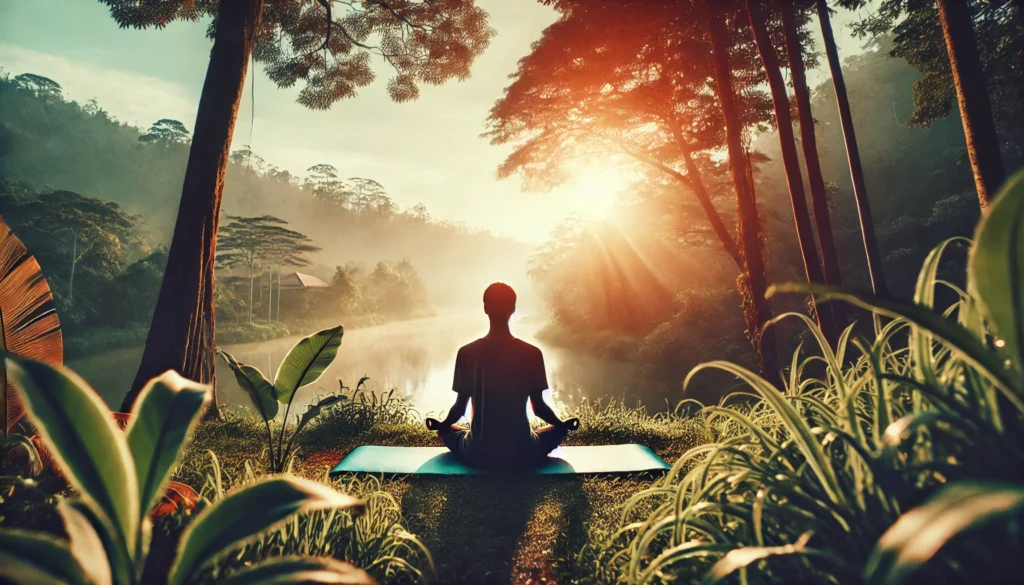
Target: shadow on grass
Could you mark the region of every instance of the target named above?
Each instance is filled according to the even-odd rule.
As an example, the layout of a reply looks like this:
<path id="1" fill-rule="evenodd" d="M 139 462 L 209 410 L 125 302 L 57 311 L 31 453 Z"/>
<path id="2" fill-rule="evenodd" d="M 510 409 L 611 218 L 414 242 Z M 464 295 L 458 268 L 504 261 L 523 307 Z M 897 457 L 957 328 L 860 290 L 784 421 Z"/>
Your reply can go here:
<path id="1" fill-rule="evenodd" d="M 555 564 L 573 556 L 587 539 L 585 521 L 590 515 L 589 503 L 580 478 L 539 478 L 535 476 L 497 476 L 493 477 L 437 478 L 418 478 L 410 480 L 411 487 L 402 500 L 403 513 L 411 530 L 419 535 L 431 550 L 437 569 L 437 584 L 524 584 L 531 578 L 535 584 L 542 577 L 551 578 Z"/>

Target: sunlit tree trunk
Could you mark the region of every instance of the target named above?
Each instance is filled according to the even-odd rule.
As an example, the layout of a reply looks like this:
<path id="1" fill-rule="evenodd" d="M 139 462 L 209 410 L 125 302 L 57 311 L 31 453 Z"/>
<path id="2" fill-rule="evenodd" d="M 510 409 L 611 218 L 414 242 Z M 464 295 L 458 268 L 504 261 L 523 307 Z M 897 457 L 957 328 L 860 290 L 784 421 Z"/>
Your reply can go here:
<path id="1" fill-rule="evenodd" d="M 761 376 L 777 387 L 782 387 L 776 337 L 773 330 L 765 330 L 765 325 L 772 317 L 771 305 L 765 297 L 767 288 L 765 262 L 761 228 L 757 207 L 745 175 L 746 158 L 742 142 L 742 126 L 738 109 L 735 102 L 729 53 L 724 41 L 725 35 L 721 12 L 709 6 L 711 0 L 704 0 L 701 4 L 710 34 L 717 92 L 725 120 L 730 169 L 736 193 L 739 222 L 739 234 L 745 269 L 739 277 L 739 284 L 749 336 L 758 354 Z"/>
<path id="2" fill-rule="evenodd" d="M 798 241 L 808 282 L 822 284 L 824 280 L 806 200 L 792 125 L 789 101 L 776 54 L 767 30 L 760 0 L 746 0 L 747 11 L 754 37 L 766 74 L 771 92 L 777 124 L 777 129 L 796 228 Z M 819 310 L 812 294 L 811 301 L 820 328 L 827 339 L 834 341 L 837 337 L 831 313 Z"/>
<path id="3" fill-rule="evenodd" d="M 980 207 L 985 210 L 1005 178 L 999 143 L 975 37 L 970 9 L 967 0 L 936 0 L 957 95 L 966 140 L 967 150 L 973 171 Z"/>
<path id="4" fill-rule="evenodd" d="M 252 315 L 254 295 L 254 259 L 250 259 L 248 263 L 249 288 L 248 309 L 248 324 L 252 324 Z"/>
<path id="5" fill-rule="evenodd" d="M 788 60 L 798 111 L 801 143 L 811 194 L 812 209 L 823 268 L 824 283 L 839 288 L 842 284 L 841 271 L 831 222 L 825 184 L 817 151 L 814 121 L 811 108 L 810 94 L 808 89 L 793 0 L 783 0 L 780 4 Z M 837 330 L 845 328 L 848 319 L 845 307 L 840 301 L 822 303 L 822 310 L 831 311 Z"/>
<path id="6" fill-rule="evenodd" d="M 185 377 L 202 383 L 215 384 L 214 258 L 224 182 L 233 131 L 255 33 L 261 15 L 263 0 L 221 0 L 210 60 L 200 99 L 178 213 L 161 288 L 140 366 L 132 386 L 122 403 L 121 411 L 129 411 L 141 389 L 147 381 L 169 369 L 175 370 Z M 207 415 L 217 416 L 216 394 Z"/>
<path id="7" fill-rule="evenodd" d="M 845 145 L 847 153 L 855 199 L 858 211 L 860 228 L 862 235 L 872 288 L 875 295 L 882 297 L 889 295 L 882 268 L 882 263 L 875 232 L 852 116 L 849 100 L 837 47 L 832 29 L 826 0 L 817 0 L 817 8 L 824 45 L 836 95 Z"/>

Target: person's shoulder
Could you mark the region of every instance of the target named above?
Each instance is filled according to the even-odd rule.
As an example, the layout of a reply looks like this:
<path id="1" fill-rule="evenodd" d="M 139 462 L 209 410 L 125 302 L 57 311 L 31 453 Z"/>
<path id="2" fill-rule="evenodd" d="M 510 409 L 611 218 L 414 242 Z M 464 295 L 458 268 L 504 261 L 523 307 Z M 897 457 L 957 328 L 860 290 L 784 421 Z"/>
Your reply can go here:
<path id="1" fill-rule="evenodd" d="M 458 351 L 459 354 L 466 355 L 476 352 L 479 348 L 485 341 L 482 337 L 473 341 L 462 346 Z"/>
<path id="2" fill-rule="evenodd" d="M 542 355 L 542 351 L 536 346 L 519 338 L 515 338 L 515 341 L 518 347 L 523 353 L 537 355 Z"/>

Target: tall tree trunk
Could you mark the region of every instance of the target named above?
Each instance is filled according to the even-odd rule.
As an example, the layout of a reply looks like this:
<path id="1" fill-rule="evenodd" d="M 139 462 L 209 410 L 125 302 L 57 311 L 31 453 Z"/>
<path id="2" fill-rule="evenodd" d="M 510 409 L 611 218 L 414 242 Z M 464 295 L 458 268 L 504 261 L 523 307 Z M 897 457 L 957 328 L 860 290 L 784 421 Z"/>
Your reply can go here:
<path id="1" fill-rule="evenodd" d="M 254 284 L 254 261 L 250 260 L 248 265 L 249 271 L 249 283 L 250 281 L 248 304 L 248 324 L 251 325 L 252 323 L 253 298 Z"/>
<path id="2" fill-rule="evenodd" d="M 959 104 L 969 157 L 974 175 L 980 206 L 985 210 L 1005 178 L 1005 173 L 1000 148 L 974 32 L 971 11 L 966 0 L 936 0 Z"/>
<path id="3" fill-rule="evenodd" d="M 813 230 L 807 206 L 793 130 L 789 101 L 776 54 L 767 30 L 760 0 L 746 0 L 747 11 L 757 48 L 764 66 L 772 97 L 782 155 L 796 228 L 798 241 L 808 282 L 820 284 L 824 282 L 822 267 L 817 252 Z M 819 310 L 813 294 L 810 299 L 821 331 L 830 342 L 838 338 L 831 313 Z"/>
<path id="4" fill-rule="evenodd" d="M 742 143 L 742 126 L 733 88 L 729 53 L 724 41 L 725 33 L 721 12 L 709 6 L 710 0 L 703 0 L 701 7 L 709 26 L 717 91 L 725 121 L 730 169 L 737 197 L 738 219 L 738 229 L 745 269 L 738 280 L 749 337 L 759 356 L 761 376 L 778 388 L 782 388 L 777 342 L 774 330 L 765 330 L 765 325 L 772 317 L 771 305 L 765 297 L 767 288 L 765 262 L 761 228 L 757 207 L 745 175 L 745 155 Z"/>
<path id="5" fill-rule="evenodd" d="M 273 304 L 273 266 L 271 265 L 269 269 L 268 280 L 268 325 L 272 324 L 273 316 L 272 318 Z"/>
<path id="6" fill-rule="evenodd" d="M 817 151 L 814 122 L 795 13 L 793 0 L 785 0 L 780 3 L 787 54 L 792 83 L 797 104 L 802 148 L 811 194 L 812 209 L 823 268 L 824 283 L 839 288 L 842 284 L 841 271 L 831 224 L 825 184 Z M 823 309 L 831 312 L 837 330 L 842 330 L 848 322 L 847 310 L 841 301 L 823 302 Z"/>
<path id="7" fill-rule="evenodd" d="M 854 192 L 872 289 L 875 295 L 881 297 L 889 296 L 885 280 L 868 197 L 845 81 L 832 29 L 826 0 L 817 0 L 818 15 L 825 48 L 835 91 Z"/>
<path id="8" fill-rule="evenodd" d="M 222 194 L 232 135 L 256 28 L 262 11 L 263 0 L 221 0 L 211 57 L 200 99 L 178 213 L 163 280 L 141 363 L 132 387 L 122 402 L 122 411 L 129 411 L 142 387 L 152 378 L 171 368 L 189 379 L 215 386 L 215 318 L 213 310 L 215 246 L 220 217 Z M 217 416 L 216 393 L 207 415 Z"/>
<path id="9" fill-rule="evenodd" d="M 277 282 L 278 294 L 276 298 L 276 309 L 277 319 L 280 323 L 281 319 L 280 314 L 281 288 L 281 282 L 280 267 L 279 265 L 277 275 Z"/>

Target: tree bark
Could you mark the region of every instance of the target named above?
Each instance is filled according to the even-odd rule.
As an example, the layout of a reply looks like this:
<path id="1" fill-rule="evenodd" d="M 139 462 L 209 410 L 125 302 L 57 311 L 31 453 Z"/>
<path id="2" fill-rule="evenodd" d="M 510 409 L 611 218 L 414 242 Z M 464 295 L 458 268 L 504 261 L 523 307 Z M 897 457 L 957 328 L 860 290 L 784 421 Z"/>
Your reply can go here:
<path id="1" fill-rule="evenodd" d="M 966 0 L 936 0 L 955 85 L 968 152 L 975 180 L 980 206 L 984 212 L 1005 178 L 1005 170 L 1001 156 L 1000 148 L 974 32 L 971 12 Z"/>
<path id="2" fill-rule="evenodd" d="M 742 143 L 742 126 L 733 88 L 729 53 L 724 41 L 725 31 L 721 13 L 708 5 L 710 0 L 705 0 L 700 4 L 710 34 L 717 92 L 725 121 L 729 163 L 737 198 L 739 233 L 744 263 L 744 268 L 738 280 L 748 330 L 747 334 L 758 354 L 761 376 L 778 388 L 782 389 L 781 374 L 776 337 L 773 330 L 765 330 L 765 325 L 772 317 L 772 308 L 765 296 L 767 288 L 764 252 L 761 229 L 756 202 L 745 175 L 745 154 Z"/>
<path id="3" fill-rule="evenodd" d="M 829 286 L 842 287 L 841 271 L 831 224 L 825 184 L 817 151 L 814 122 L 795 13 L 793 0 L 784 0 L 781 4 L 782 20 L 791 79 L 798 108 L 801 143 L 811 194 L 812 210 L 823 267 L 824 283 Z M 848 322 L 847 310 L 840 300 L 822 303 L 825 310 L 831 312 L 837 331 L 841 331 Z"/>
<path id="4" fill-rule="evenodd" d="M 797 237 L 808 282 L 820 284 L 824 282 L 822 267 L 818 255 L 805 195 L 792 125 L 788 95 L 783 81 L 778 60 L 766 27 L 760 0 L 746 0 L 747 12 L 757 48 L 763 64 L 771 92 L 785 171 L 797 233 Z M 810 298 L 820 330 L 831 343 L 838 339 L 831 313 L 819 310 L 813 294 Z"/>
<path id="5" fill-rule="evenodd" d="M 834 86 L 854 192 L 872 289 L 875 296 L 882 297 L 889 296 L 886 284 L 866 187 L 845 81 L 831 24 L 826 0 L 817 0 L 817 10 L 826 53 Z"/>
<path id="6" fill-rule="evenodd" d="M 132 387 L 122 402 L 122 411 L 129 412 L 142 387 L 152 378 L 171 368 L 188 379 L 215 386 L 214 258 L 224 182 L 233 131 L 255 33 L 262 11 L 263 0 L 221 0 L 211 56 L 200 99 L 178 213 L 160 293 L 139 369 Z M 207 416 L 217 416 L 216 394 Z"/>

